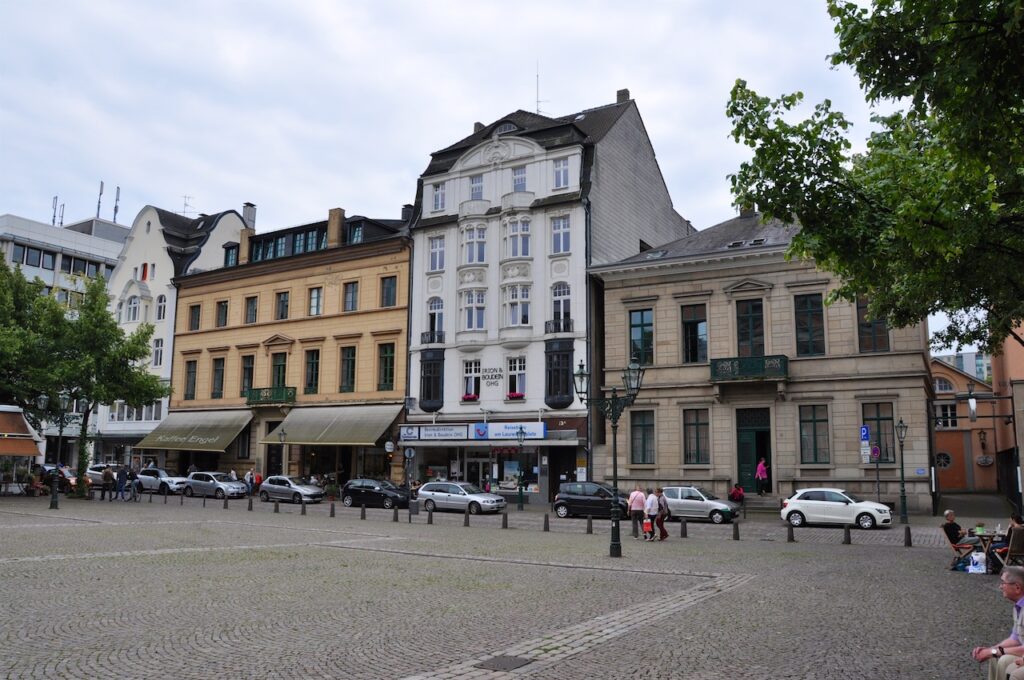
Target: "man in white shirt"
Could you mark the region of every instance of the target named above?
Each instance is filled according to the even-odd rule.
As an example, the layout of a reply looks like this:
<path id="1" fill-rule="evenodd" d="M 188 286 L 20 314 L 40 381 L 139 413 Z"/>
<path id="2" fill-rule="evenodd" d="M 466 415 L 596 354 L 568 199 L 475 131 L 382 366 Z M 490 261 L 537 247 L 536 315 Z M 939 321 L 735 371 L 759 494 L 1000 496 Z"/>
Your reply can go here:
<path id="1" fill-rule="evenodd" d="M 659 505 L 658 496 L 649 488 L 645 502 L 644 511 L 650 522 L 651 529 L 649 533 L 645 532 L 645 540 L 650 541 L 655 540 L 655 524 L 659 511 Z"/>
<path id="2" fill-rule="evenodd" d="M 630 495 L 628 501 L 629 512 L 632 525 L 632 535 L 634 539 L 639 539 L 639 531 L 643 521 L 646 496 L 638 484 Z"/>

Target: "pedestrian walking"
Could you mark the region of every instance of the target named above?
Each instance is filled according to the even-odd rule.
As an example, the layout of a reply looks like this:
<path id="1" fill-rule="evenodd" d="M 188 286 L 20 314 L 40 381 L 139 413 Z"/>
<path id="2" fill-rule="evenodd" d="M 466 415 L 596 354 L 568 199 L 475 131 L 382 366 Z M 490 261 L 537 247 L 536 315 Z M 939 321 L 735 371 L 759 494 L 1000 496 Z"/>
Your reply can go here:
<path id="1" fill-rule="evenodd" d="M 138 501 L 140 494 L 138 488 L 138 475 L 134 468 L 130 468 L 127 475 L 130 488 L 130 497 L 131 501 Z"/>
<path id="2" fill-rule="evenodd" d="M 759 496 L 763 496 L 768 487 L 768 467 L 764 457 L 761 457 L 756 468 L 755 477 Z"/>
<path id="3" fill-rule="evenodd" d="M 249 496 L 252 496 L 253 492 L 254 478 L 254 468 L 252 468 L 245 473 L 244 480 L 247 486 Z"/>
<path id="4" fill-rule="evenodd" d="M 659 536 L 658 540 L 663 542 L 669 535 L 664 524 L 665 520 L 670 516 L 670 509 L 668 505 L 667 499 L 664 495 L 661 487 L 657 487 L 655 491 L 658 505 L 658 510 L 655 523 L 658 530 Z"/>
<path id="5" fill-rule="evenodd" d="M 101 500 L 103 500 L 106 495 L 108 502 L 112 502 L 114 493 L 114 484 L 115 478 L 112 466 L 107 466 L 102 473 L 102 479 Z"/>
<path id="6" fill-rule="evenodd" d="M 229 472 L 229 480 L 233 481 L 237 481 L 238 479 L 236 472 L 233 468 Z"/>
<path id="7" fill-rule="evenodd" d="M 658 498 L 652 490 L 648 488 L 645 502 L 644 511 L 646 517 L 644 525 L 644 540 L 649 541 L 655 540 L 655 522 L 658 516 L 659 509 L 658 504 Z"/>
<path id="8" fill-rule="evenodd" d="M 195 465 L 194 463 L 193 463 L 188 466 L 187 470 L 187 474 L 190 474 L 198 471 L 198 469 Z"/>
<path id="9" fill-rule="evenodd" d="M 262 474 L 257 471 L 254 474 L 254 492 L 258 492 L 263 480 Z"/>
<path id="10" fill-rule="evenodd" d="M 646 496 L 640 486 L 636 485 L 635 489 L 630 495 L 628 499 L 628 505 L 632 528 L 632 535 L 634 539 L 638 539 L 644 516 L 644 505 L 646 500 Z"/>
<path id="11" fill-rule="evenodd" d="M 125 488 L 128 478 L 127 470 L 125 466 L 120 466 L 116 476 L 117 497 L 122 501 L 126 501 L 125 494 Z"/>

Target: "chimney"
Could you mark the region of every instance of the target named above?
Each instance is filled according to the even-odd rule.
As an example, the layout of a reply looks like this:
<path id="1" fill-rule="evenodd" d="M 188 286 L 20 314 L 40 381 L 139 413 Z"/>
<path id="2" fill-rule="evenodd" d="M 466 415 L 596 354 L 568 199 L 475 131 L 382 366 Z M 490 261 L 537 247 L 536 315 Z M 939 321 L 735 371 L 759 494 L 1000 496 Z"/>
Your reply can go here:
<path id="1" fill-rule="evenodd" d="M 402 206 L 401 217 L 402 221 L 408 223 L 412 219 L 414 207 L 412 204 L 406 204 Z"/>
<path id="2" fill-rule="evenodd" d="M 473 133 L 477 133 L 484 129 L 484 124 L 480 122 L 475 122 L 473 128 L 474 126 Z"/>
<path id="3" fill-rule="evenodd" d="M 627 103 L 630 99 L 630 93 L 628 89 L 619 89 L 616 96 L 617 98 L 616 104 Z"/>
<path id="4" fill-rule="evenodd" d="M 239 240 L 238 265 L 247 264 L 249 261 L 250 243 L 255 234 L 255 230 L 247 226 L 240 230 Z"/>
<path id="5" fill-rule="evenodd" d="M 742 218 L 750 218 L 755 216 L 756 212 L 756 206 L 751 203 L 746 203 L 741 206 L 739 216 Z"/>
<path id="6" fill-rule="evenodd" d="M 256 205 L 250 202 L 245 202 L 243 205 L 242 218 L 248 228 L 253 229 L 255 228 Z"/>
<path id="7" fill-rule="evenodd" d="M 342 242 L 343 230 L 345 219 L 345 211 L 341 208 L 333 208 L 329 210 L 327 233 L 327 248 L 336 248 L 340 246 Z"/>

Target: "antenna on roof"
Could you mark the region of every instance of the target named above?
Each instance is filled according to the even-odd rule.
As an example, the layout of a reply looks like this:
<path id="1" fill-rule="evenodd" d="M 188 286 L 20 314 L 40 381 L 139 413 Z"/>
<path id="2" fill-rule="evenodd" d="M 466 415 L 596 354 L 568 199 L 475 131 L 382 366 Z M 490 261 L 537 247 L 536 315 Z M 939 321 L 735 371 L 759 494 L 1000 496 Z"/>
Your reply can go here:
<path id="1" fill-rule="evenodd" d="M 181 215 L 186 216 L 194 211 L 190 202 L 193 197 L 187 195 L 183 195 L 183 209 Z"/>
<path id="2" fill-rule="evenodd" d="M 59 222 L 58 226 L 62 227 L 63 225 L 64 210 L 65 204 L 61 203 L 59 209 Z"/>
<path id="3" fill-rule="evenodd" d="M 52 226 L 56 226 L 57 211 L 58 203 L 58 197 L 56 194 L 53 198 L 52 208 L 53 214 L 51 224 Z"/>
<path id="4" fill-rule="evenodd" d="M 545 103 L 549 100 L 541 100 L 539 93 L 539 60 L 537 60 L 536 65 L 536 113 L 539 115 L 543 113 L 540 106 L 542 102 Z"/>
<path id="5" fill-rule="evenodd" d="M 99 190 L 99 194 L 98 196 L 96 217 L 98 220 L 100 217 L 101 201 L 103 193 L 104 187 L 104 183 L 101 179 Z"/>
<path id="6" fill-rule="evenodd" d="M 120 192 L 120 188 L 118 185 L 116 188 L 115 203 L 113 213 L 113 223 L 116 224 L 117 215 L 119 207 Z"/>

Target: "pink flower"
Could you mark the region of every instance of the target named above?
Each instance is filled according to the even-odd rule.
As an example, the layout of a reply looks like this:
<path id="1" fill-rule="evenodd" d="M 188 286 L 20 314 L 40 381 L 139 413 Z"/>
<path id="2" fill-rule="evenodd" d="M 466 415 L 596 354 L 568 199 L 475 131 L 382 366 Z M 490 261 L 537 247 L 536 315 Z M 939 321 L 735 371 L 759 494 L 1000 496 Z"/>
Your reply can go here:
<path id="1" fill-rule="evenodd" d="M 477 394 L 464 394 L 462 398 L 462 401 L 477 401 L 479 397 L 478 396 Z"/>
<path id="2" fill-rule="evenodd" d="M 511 392 L 506 395 L 509 400 L 518 400 L 524 398 L 524 393 L 516 392 Z"/>

